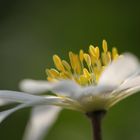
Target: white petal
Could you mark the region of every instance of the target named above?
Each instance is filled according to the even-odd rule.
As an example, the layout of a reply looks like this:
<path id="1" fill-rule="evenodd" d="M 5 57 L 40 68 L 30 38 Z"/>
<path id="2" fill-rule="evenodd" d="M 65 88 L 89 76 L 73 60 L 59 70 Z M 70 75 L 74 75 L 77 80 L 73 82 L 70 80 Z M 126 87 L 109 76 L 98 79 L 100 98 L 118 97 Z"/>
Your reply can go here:
<path id="1" fill-rule="evenodd" d="M 24 102 L 22 103 L 26 102 L 33 101 L 37 99 L 41 99 L 44 97 L 33 95 L 32 95 L 22 92 L 12 91 L 4 90 L 0 90 L 0 99 L 4 101 L 4 100 L 7 101 L 7 100 L 15 102 Z"/>
<path id="2" fill-rule="evenodd" d="M 48 95 L 46 96 L 42 95 L 42 96 L 37 95 L 33 95 L 21 92 L 11 91 L 7 91 L 1 90 L 0 93 L 0 99 L 4 100 L 5 101 L 9 100 L 10 101 L 19 103 L 23 103 L 27 104 L 31 103 L 31 105 L 53 105 L 62 107 L 67 108 L 73 108 L 73 105 L 75 109 L 75 105 L 77 108 L 77 104 L 78 104 L 76 100 L 74 99 L 68 98 L 70 97 L 56 96 L 52 96 Z"/>
<path id="3" fill-rule="evenodd" d="M 136 77 L 134 77 L 134 78 L 129 80 L 121 86 L 123 87 L 121 88 L 131 88 L 135 87 L 140 86 L 140 75 Z"/>
<path id="4" fill-rule="evenodd" d="M 0 112 L 0 123 L 7 117 L 11 114 L 20 109 L 24 108 L 28 106 L 27 104 L 22 104 L 20 105 L 19 105 L 11 109 L 9 109 L 5 111 Z"/>
<path id="5" fill-rule="evenodd" d="M 66 80 L 55 82 L 40 81 L 36 80 L 32 80 L 26 79 L 28 80 L 23 80 L 20 84 L 21 91 L 22 90 L 26 92 L 33 93 L 41 93 L 49 91 L 51 91 L 57 94 L 70 97 L 73 98 L 77 98 L 81 92 L 82 89 L 80 85 L 79 85 L 75 82 L 71 80 Z"/>
<path id="6" fill-rule="evenodd" d="M 12 103 L 11 101 L 7 100 L 0 99 L 0 106 L 2 106 Z"/>
<path id="7" fill-rule="evenodd" d="M 10 109 L 0 112 L 0 122 L 1 122 L 7 117 L 11 114 L 20 109 L 31 106 L 42 105 L 55 105 L 60 104 L 60 106 L 63 105 L 62 101 L 64 100 L 58 97 L 49 96 L 47 97 L 42 97 L 41 99 L 41 97 L 34 99 L 36 100 L 31 100 L 22 104 L 18 105 L 15 107 L 11 109 Z"/>
<path id="8" fill-rule="evenodd" d="M 80 95 L 81 97 L 81 90 L 82 92 L 83 88 L 75 82 L 71 80 L 63 80 L 65 81 L 61 81 L 55 84 L 53 88 L 50 90 L 53 91 L 55 93 L 59 94 L 57 95 L 67 96 L 71 98 L 75 98 L 74 99 L 79 97 Z"/>
<path id="9" fill-rule="evenodd" d="M 25 132 L 24 140 L 42 140 L 44 137 L 49 131 L 49 130 L 56 120 L 58 116 L 60 111 L 61 111 L 61 109 L 57 107 L 47 106 L 37 106 L 39 107 L 35 107 L 32 112 L 30 120 L 27 126 L 27 128 Z"/>
<path id="10" fill-rule="evenodd" d="M 140 91 L 140 86 L 137 86 L 133 88 L 130 88 L 119 92 L 116 92 L 111 95 L 114 95 L 114 100 L 112 100 L 112 103 L 110 105 L 110 107 L 117 103 L 120 101 L 138 92 L 138 91 Z M 113 96 L 112 96 L 113 97 Z"/>
<path id="11" fill-rule="evenodd" d="M 113 61 L 104 71 L 102 74 L 100 79 L 99 80 L 99 85 L 104 85 L 108 86 L 113 85 L 111 86 L 115 88 L 119 85 L 130 76 L 131 76 L 135 73 L 137 72 L 140 67 L 140 65 L 137 59 L 134 55 L 130 54 L 124 54 L 124 55 L 118 58 L 118 60 Z"/>
<path id="12" fill-rule="evenodd" d="M 52 84 L 49 82 L 41 80 L 37 80 L 26 79 L 22 81 L 21 81 L 19 85 L 20 89 L 25 92 L 27 92 L 33 94 L 37 94 L 41 93 L 46 92 L 52 88 L 53 84 Z"/>
<path id="13" fill-rule="evenodd" d="M 12 91 L 0 90 L 0 99 L 4 100 L 2 101 L 7 101 L 7 100 L 12 102 L 23 103 L 27 103 L 31 102 L 31 103 L 33 102 L 41 104 L 58 104 L 63 102 L 64 98 L 59 97 L 55 96 L 48 96 L 50 95 L 46 96 L 33 95 L 22 92 Z"/>
<path id="14" fill-rule="evenodd" d="M 131 89 L 125 91 L 126 95 L 125 93 L 125 98 L 136 93 L 140 91 L 140 85 L 138 86 L 133 88 L 129 88 Z"/>
<path id="15" fill-rule="evenodd" d="M 114 95 L 112 97 L 116 100 L 113 100 L 111 106 L 124 99 L 129 96 L 138 92 L 139 90 L 140 92 L 140 75 L 136 76 L 138 77 L 133 77 L 132 79 L 132 77 L 127 80 L 119 87 L 110 94 L 110 95 Z"/>
<path id="16" fill-rule="evenodd" d="M 90 95 L 94 96 L 95 94 L 95 96 L 100 94 L 104 94 L 108 93 L 108 95 L 111 91 L 112 92 L 113 87 L 111 86 L 102 85 L 98 85 L 96 86 L 92 86 L 84 87 L 82 91 L 82 96 L 92 96 Z"/>
<path id="17" fill-rule="evenodd" d="M 126 83 L 125 81 L 117 90 L 116 88 L 116 92 L 121 92 L 126 90 L 135 89 L 136 88 L 137 90 L 139 86 L 140 88 L 140 75 L 137 76 L 132 78 L 131 78 L 127 80 L 126 79 Z"/>

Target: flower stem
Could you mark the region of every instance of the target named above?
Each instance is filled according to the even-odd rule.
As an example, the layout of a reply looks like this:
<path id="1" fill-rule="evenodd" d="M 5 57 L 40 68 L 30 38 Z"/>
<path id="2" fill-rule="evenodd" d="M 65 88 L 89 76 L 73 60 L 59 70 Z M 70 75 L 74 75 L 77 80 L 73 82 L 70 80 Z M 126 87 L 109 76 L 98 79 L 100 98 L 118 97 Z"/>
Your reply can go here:
<path id="1" fill-rule="evenodd" d="M 93 135 L 93 140 L 102 140 L 102 137 L 101 124 L 103 116 L 107 113 L 106 112 L 105 110 L 99 110 L 101 111 L 96 111 L 87 113 L 86 115 L 90 118 L 92 127 Z"/>

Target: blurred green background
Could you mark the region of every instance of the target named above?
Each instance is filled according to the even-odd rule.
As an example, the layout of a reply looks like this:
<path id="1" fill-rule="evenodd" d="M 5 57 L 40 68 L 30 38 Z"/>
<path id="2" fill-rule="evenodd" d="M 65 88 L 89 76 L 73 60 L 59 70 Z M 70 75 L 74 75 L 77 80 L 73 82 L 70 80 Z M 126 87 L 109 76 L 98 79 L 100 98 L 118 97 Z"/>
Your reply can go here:
<path id="1" fill-rule="evenodd" d="M 90 44 L 95 44 L 101 46 L 102 39 L 106 39 L 108 41 L 109 47 L 116 46 L 120 52 L 130 51 L 140 58 L 140 48 L 139 44 L 140 38 L 140 1 L 136 0 L 108 0 L 104 1 L 96 0 L 60 0 L 58 1 L 52 0 L 0 0 L 0 89 L 19 90 L 18 85 L 19 81 L 25 78 L 41 79 L 45 79 L 45 67 L 53 67 L 52 58 L 53 53 L 60 54 L 62 58 L 66 58 L 69 50 L 76 52 L 80 49 L 87 50 Z M 111 109 L 104 120 L 103 130 L 104 140 L 140 140 L 140 94 L 136 94 L 131 97 L 124 100 Z M 86 117 L 79 113 L 74 111 L 64 110 L 46 138 L 48 140 L 87 140 L 91 139 L 91 135 L 89 122 Z M 21 140 L 27 122 L 30 114 L 30 109 L 23 109 L 13 114 L 4 121 L 0 126 L 0 140 Z"/>

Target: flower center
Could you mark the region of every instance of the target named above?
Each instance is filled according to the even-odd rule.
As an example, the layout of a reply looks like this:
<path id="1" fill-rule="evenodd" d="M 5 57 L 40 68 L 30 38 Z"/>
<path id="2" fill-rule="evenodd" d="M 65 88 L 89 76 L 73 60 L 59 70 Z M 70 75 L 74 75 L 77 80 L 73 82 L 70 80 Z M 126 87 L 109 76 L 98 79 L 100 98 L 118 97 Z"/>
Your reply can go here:
<path id="1" fill-rule="evenodd" d="M 101 74 L 107 65 L 111 63 L 111 61 L 117 59 L 119 55 L 117 49 L 113 47 L 111 53 L 108 49 L 106 40 L 103 40 L 102 45 L 103 50 L 101 53 L 98 46 L 95 47 L 92 45 L 89 46 L 89 51 L 90 52 L 86 53 L 82 50 L 79 51 L 79 54 L 76 54 L 72 52 L 69 52 L 69 55 L 70 63 L 66 62 L 68 61 L 63 60 L 57 55 L 53 55 L 53 60 L 56 68 L 46 69 L 47 77 L 48 81 L 55 81 L 65 79 L 70 79 L 75 81 L 79 84 L 84 86 L 92 84 L 97 84 Z"/>

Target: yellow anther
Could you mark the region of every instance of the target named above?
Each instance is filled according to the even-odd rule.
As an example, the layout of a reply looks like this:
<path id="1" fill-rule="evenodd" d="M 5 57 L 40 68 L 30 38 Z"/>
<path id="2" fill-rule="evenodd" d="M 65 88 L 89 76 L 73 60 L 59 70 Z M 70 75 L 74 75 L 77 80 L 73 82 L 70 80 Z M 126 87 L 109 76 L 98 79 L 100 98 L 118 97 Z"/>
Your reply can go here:
<path id="1" fill-rule="evenodd" d="M 62 62 L 59 56 L 58 55 L 54 55 L 53 58 L 54 63 L 56 67 L 59 71 L 64 71 L 65 70 L 63 66 Z"/>
<path id="2" fill-rule="evenodd" d="M 106 40 L 103 40 L 102 44 L 103 50 L 106 54 L 108 50 L 108 49 Z"/>
<path id="3" fill-rule="evenodd" d="M 91 59 L 89 55 L 88 54 L 84 54 L 84 58 L 86 62 L 89 67 L 91 66 Z"/>
<path id="4" fill-rule="evenodd" d="M 94 56 L 96 56 L 95 47 L 92 45 L 90 45 L 89 48 L 89 53 Z"/>
<path id="5" fill-rule="evenodd" d="M 81 72 L 81 66 L 80 61 L 78 55 L 75 54 L 71 52 L 69 52 L 69 56 L 71 65 L 75 73 L 80 74 Z"/>
<path id="6" fill-rule="evenodd" d="M 84 76 L 90 80 L 91 75 L 87 69 L 85 68 L 84 67 L 83 72 Z"/>
<path id="7" fill-rule="evenodd" d="M 75 69 L 74 56 L 75 55 L 71 52 L 69 52 L 69 57 L 72 68 Z"/>
<path id="8" fill-rule="evenodd" d="M 60 74 L 60 78 L 63 79 L 68 79 L 66 78 L 71 79 L 71 74 L 68 72 L 61 72 Z"/>
<path id="9" fill-rule="evenodd" d="M 98 47 L 95 47 L 96 58 L 99 59 L 100 55 L 100 52 Z"/>
<path id="10" fill-rule="evenodd" d="M 67 61 L 63 60 L 62 59 L 62 63 L 66 70 L 68 70 L 70 72 L 71 71 L 71 67 Z"/>
<path id="11" fill-rule="evenodd" d="M 91 55 L 91 62 L 93 66 L 96 62 L 97 60 L 97 59 L 94 55 Z"/>
<path id="12" fill-rule="evenodd" d="M 79 58 L 82 63 L 84 59 L 84 54 L 83 50 L 80 50 L 79 54 Z"/>
<path id="13" fill-rule="evenodd" d="M 95 49 L 93 45 L 90 45 L 89 48 L 89 52 L 94 53 L 94 49 Z"/>
<path id="14" fill-rule="evenodd" d="M 106 55 L 103 51 L 102 56 L 102 62 L 105 67 L 108 63 L 107 54 Z"/>
<path id="15" fill-rule="evenodd" d="M 74 57 L 75 69 L 74 69 L 77 74 L 80 74 L 81 72 L 81 65 L 78 55 L 74 55 Z"/>
<path id="16" fill-rule="evenodd" d="M 112 62 L 111 61 L 111 54 L 108 50 L 107 55 L 108 59 L 108 63 Z"/>
<path id="17" fill-rule="evenodd" d="M 100 52 L 98 47 L 95 47 L 91 45 L 89 47 L 89 52 L 91 56 L 97 59 L 99 59 L 100 55 Z"/>
<path id="18" fill-rule="evenodd" d="M 113 47 L 115 48 L 112 48 L 112 57 L 113 59 L 117 59 L 119 55 L 118 54 L 117 48 Z"/>
<path id="19" fill-rule="evenodd" d="M 59 72 L 58 71 L 54 69 L 49 69 L 51 70 L 46 70 L 52 78 L 57 78 L 59 76 Z"/>

